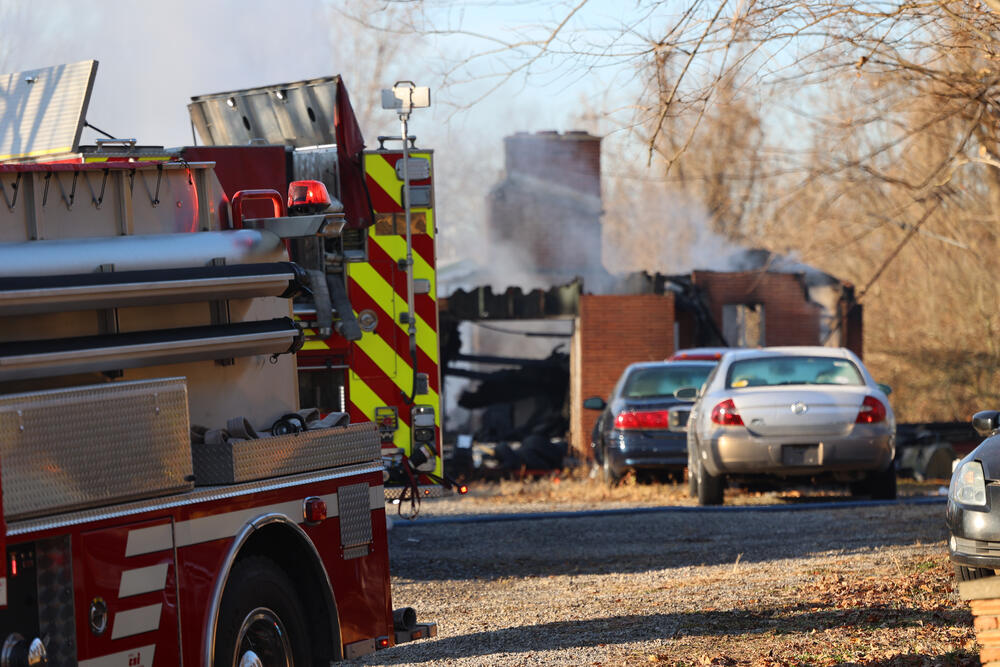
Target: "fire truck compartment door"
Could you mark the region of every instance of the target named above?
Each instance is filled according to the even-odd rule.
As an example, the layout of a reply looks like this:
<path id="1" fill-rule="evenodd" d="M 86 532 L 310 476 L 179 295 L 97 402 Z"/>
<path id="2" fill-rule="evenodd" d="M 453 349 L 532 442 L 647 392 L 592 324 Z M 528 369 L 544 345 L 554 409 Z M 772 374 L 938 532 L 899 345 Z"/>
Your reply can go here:
<path id="1" fill-rule="evenodd" d="M 80 664 L 112 664 L 152 666 L 180 664 L 178 629 L 178 604 L 172 523 L 169 517 L 84 532 L 74 544 L 74 583 L 77 589 L 75 614 L 79 620 L 77 636 Z M 88 621 L 91 607 L 98 598 L 106 609 L 106 628 L 100 635 L 91 632 Z M 112 661 L 117 654 L 127 654 L 127 659 Z"/>
<path id="2" fill-rule="evenodd" d="M 3 461 L 2 476 L 3 508 L 7 523 L 23 518 L 109 504 L 120 501 L 193 488 L 186 383 L 182 377 L 149 381 L 124 382 L 0 396 L 0 457 Z"/>

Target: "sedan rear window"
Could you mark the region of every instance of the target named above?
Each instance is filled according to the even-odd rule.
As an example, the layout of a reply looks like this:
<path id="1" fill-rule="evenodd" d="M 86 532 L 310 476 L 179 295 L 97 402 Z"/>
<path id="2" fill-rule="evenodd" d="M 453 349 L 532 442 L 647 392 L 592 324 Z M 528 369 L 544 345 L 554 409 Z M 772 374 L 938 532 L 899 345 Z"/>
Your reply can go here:
<path id="1" fill-rule="evenodd" d="M 729 368 L 726 381 L 727 388 L 739 388 L 759 386 L 804 385 L 849 385 L 856 386 L 864 384 L 863 376 L 853 362 L 845 359 L 819 356 L 783 356 L 777 357 L 756 358 L 734 361 Z"/>
<path id="2" fill-rule="evenodd" d="M 628 398 L 643 398 L 667 396 L 672 396 L 677 389 L 684 387 L 701 387 L 710 372 L 716 366 L 715 362 L 704 364 L 667 364 L 660 366 L 637 368 L 628 375 L 622 394 Z"/>

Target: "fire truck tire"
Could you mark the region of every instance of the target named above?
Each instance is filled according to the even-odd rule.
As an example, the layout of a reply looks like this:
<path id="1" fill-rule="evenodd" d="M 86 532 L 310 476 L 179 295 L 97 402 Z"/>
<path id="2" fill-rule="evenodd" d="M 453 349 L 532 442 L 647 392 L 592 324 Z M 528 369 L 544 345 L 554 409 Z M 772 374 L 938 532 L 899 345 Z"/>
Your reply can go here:
<path id="1" fill-rule="evenodd" d="M 253 555 L 240 559 L 233 567 L 221 601 L 213 665 L 217 667 L 239 667 L 244 664 L 262 664 L 266 667 L 284 667 L 289 664 L 308 666 L 313 664 L 310 639 L 305 610 L 295 593 L 295 588 L 291 578 L 267 557 Z M 252 661 L 254 654 L 260 662 Z"/>

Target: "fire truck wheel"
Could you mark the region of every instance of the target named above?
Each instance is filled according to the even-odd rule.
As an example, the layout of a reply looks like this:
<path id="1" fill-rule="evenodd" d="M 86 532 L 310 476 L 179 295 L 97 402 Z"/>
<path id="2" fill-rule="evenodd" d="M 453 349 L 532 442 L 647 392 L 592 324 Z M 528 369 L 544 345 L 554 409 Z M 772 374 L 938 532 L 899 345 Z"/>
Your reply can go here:
<path id="1" fill-rule="evenodd" d="M 238 561 L 232 570 L 222 598 L 213 665 L 231 667 L 286 667 L 312 664 L 311 646 L 305 611 L 295 592 L 293 581 L 270 559 L 259 556 L 249 556 Z"/>

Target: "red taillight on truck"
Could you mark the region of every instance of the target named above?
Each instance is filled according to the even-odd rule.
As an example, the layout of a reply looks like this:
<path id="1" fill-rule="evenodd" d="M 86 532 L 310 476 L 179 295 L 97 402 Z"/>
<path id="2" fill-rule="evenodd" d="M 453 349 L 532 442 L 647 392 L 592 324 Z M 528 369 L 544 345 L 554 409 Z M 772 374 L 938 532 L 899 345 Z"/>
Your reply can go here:
<path id="1" fill-rule="evenodd" d="M 865 424 L 879 423 L 885 420 L 887 415 L 887 411 L 885 405 L 875 397 L 871 396 L 866 396 L 862 403 L 862 405 L 856 418 L 856 423 Z"/>
<path id="2" fill-rule="evenodd" d="M 615 419 L 615 428 L 622 430 L 641 429 L 669 429 L 669 412 L 665 410 L 659 410 L 657 411 L 628 411 L 619 413 Z"/>
<path id="3" fill-rule="evenodd" d="M 715 406 L 712 410 L 710 419 L 714 423 L 725 426 L 740 426 L 744 425 L 743 421 L 736 408 L 732 399 L 726 399 Z"/>

